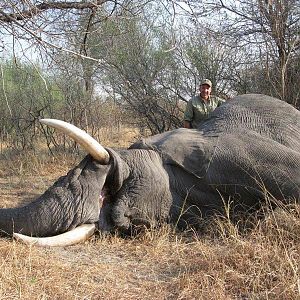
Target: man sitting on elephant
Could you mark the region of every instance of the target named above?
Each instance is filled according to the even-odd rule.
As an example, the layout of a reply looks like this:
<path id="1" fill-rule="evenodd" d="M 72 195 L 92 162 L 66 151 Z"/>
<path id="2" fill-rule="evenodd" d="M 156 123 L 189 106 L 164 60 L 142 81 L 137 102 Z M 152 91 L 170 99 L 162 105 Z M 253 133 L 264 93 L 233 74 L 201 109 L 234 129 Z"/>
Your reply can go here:
<path id="1" fill-rule="evenodd" d="M 212 89 L 212 82 L 208 79 L 203 79 L 199 87 L 200 93 L 191 98 L 187 104 L 186 109 L 184 115 L 184 128 L 197 128 L 203 121 L 207 119 L 214 110 L 219 106 L 225 102 L 225 100 L 215 96 L 211 95 Z"/>

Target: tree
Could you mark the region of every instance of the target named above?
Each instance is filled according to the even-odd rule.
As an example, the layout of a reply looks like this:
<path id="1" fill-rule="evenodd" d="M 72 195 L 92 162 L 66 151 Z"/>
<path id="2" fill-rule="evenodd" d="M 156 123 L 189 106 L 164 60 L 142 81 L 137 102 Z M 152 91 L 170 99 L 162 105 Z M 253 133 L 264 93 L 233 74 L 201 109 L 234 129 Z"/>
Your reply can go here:
<path id="1" fill-rule="evenodd" d="M 50 78 L 46 78 L 45 76 L 37 66 L 24 64 L 14 61 L 1 62 L 1 82 L 0 97 L 3 101 L 0 102 L 0 122 L 2 139 L 6 139 L 10 146 L 18 149 L 33 148 L 37 137 L 38 119 L 45 114 L 51 116 L 54 111 L 59 111 L 63 105 L 63 100 L 62 95 L 58 90 L 56 85 L 51 82 Z"/>
<path id="2" fill-rule="evenodd" d="M 210 17 L 206 28 L 218 38 L 221 36 L 224 44 L 228 44 L 228 41 L 234 40 L 237 47 L 232 50 L 239 51 L 240 46 L 246 50 L 247 55 L 243 57 L 248 68 L 239 68 L 237 74 L 244 73 L 247 69 L 252 70 L 251 65 L 254 67 L 261 65 L 261 69 L 257 71 L 265 74 L 263 82 L 258 75 L 257 78 L 261 83 L 266 81 L 273 87 L 265 90 L 263 85 L 255 92 L 267 92 L 297 106 L 299 101 L 298 92 L 298 87 L 294 84 L 295 74 L 297 78 L 296 81 L 299 82 L 299 73 L 289 72 L 295 63 L 295 58 L 299 56 L 300 2 L 296 0 L 277 0 L 267 1 L 263 0 L 249 1 L 246 0 L 242 1 L 218 0 L 220 1 L 202 1 L 201 6 L 193 1 L 187 1 L 193 16 L 194 20 L 199 21 L 203 16 Z M 250 88 L 247 92 L 254 91 Z M 251 85 L 258 87 L 255 83 Z"/>
<path id="3" fill-rule="evenodd" d="M 168 76 L 168 72 L 172 63 L 172 57 L 171 53 L 165 51 L 167 42 L 164 35 L 163 31 L 149 23 L 149 21 L 144 17 L 137 20 L 127 20 L 118 24 L 114 24 L 120 33 L 113 38 L 113 46 L 105 57 L 107 66 L 106 77 L 107 81 L 114 91 L 119 97 L 121 103 L 130 110 L 132 110 L 136 117 L 136 123 L 141 128 L 146 128 L 150 130 L 152 134 L 165 131 L 178 126 L 182 122 L 178 116 L 178 96 L 163 87 Z M 126 32 L 122 31 L 126 27 Z M 131 41 L 135 41 L 134 45 Z"/>
<path id="4" fill-rule="evenodd" d="M 116 2 L 102 0 L 86 1 L 16 1 L 12 0 L 0 3 L 0 19 L 3 50 L 9 50 L 8 36 L 12 37 L 12 47 L 15 58 L 22 53 L 22 63 L 28 52 L 21 50 L 33 45 L 34 59 L 39 60 L 49 84 L 57 89 L 62 106 L 59 111 L 53 106 L 55 97 L 52 91 L 48 95 L 47 109 L 41 111 L 46 114 L 69 121 L 87 130 L 93 134 L 97 134 L 98 126 L 104 126 L 103 120 L 115 120 L 118 127 L 121 120 L 132 116 L 128 121 L 151 133 L 157 133 L 181 126 L 184 104 L 195 92 L 200 78 L 209 77 L 213 81 L 216 94 L 226 98 L 238 93 L 261 92 L 279 97 L 299 107 L 299 37 L 299 1 L 293 0 L 253 1 L 243 0 L 238 2 L 229 0 L 177 1 L 124 0 Z M 9 112 L 21 118 L 10 106 L 7 96 L 3 93 L 3 106 L 6 116 Z M 42 109 L 33 105 L 25 108 L 29 111 Z M 116 112 L 116 118 L 111 118 L 111 111 Z M 101 112 L 100 105 L 110 111 Z M 42 114 L 34 111 L 34 115 Z"/>

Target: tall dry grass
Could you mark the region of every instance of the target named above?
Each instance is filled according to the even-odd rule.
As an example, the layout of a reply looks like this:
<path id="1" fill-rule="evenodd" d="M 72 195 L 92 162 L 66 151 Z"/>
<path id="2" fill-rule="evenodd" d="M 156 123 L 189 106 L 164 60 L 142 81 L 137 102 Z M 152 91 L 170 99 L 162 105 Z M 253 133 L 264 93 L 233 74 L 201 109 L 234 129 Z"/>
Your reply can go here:
<path id="1" fill-rule="evenodd" d="M 9 239 L 0 238 L 0 299 L 254 299 L 300 299 L 300 208 L 296 205 L 266 211 L 264 218 L 253 218 L 244 223 L 240 222 L 234 223 L 226 217 L 220 217 L 210 221 L 202 232 L 187 231 L 179 232 L 167 224 L 158 230 L 151 230 L 135 238 L 125 239 L 116 236 L 93 238 L 84 244 L 63 248 L 48 249 L 25 246 Z M 80 159 L 59 154 L 54 158 L 44 154 L 37 156 L 31 153 L 13 154 L 8 152 L 0 158 L 0 181 L 1 207 L 12 207 L 31 200 L 44 190 L 59 176 L 63 174 Z"/>

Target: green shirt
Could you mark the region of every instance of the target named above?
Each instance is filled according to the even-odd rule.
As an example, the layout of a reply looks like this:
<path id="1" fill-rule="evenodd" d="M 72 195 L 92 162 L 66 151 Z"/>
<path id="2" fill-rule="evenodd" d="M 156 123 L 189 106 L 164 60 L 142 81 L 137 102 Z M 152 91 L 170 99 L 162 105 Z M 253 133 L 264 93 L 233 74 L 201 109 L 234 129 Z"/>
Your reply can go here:
<path id="1" fill-rule="evenodd" d="M 187 104 L 184 115 L 184 120 L 190 122 L 192 126 L 192 128 L 197 128 L 201 122 L 208 118 L 213 111 L 219 106 L 223 103 L 225 102 L 225 100 L 217 97 L 215 96 L 211 96 L 209 97 L 209 101 L 206 101 L 199 96 L 201 95 L 197 95 L 190 99 L 188 103 Z"/>

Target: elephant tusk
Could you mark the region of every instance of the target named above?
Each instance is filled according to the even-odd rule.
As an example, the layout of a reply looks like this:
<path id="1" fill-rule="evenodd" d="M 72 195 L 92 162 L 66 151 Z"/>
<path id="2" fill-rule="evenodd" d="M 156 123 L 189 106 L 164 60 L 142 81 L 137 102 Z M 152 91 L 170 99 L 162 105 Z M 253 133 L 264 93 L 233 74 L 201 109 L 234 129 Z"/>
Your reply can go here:
<path id="1" fill-rule="evenodd" d="M 44 237 L 40 238 L 36 237 L 32 237 L 17 233 L 13 233 L 13 236 L 16 240 L 26 244 L 44 247 L 60 247 L 73 245 L 84 241 L 94 234 L 96 228 L 95 224 L 84 224 L 74 228 L 74 229 L 58 235 L 50 237 Z"/>
<path id="2" fill-rule="evenodd" d="M 39 121 L 43 124 L 53 127 L 61 131 L 69 136 L 77 142 L 96 160 L 104 164 L 108 164 L 110 156 L 108 152 L 102 147 L 100 143 L 93 138 L 86 132 L 69 123 L 60 120 L 52 119 L 40 119 Z"/>

